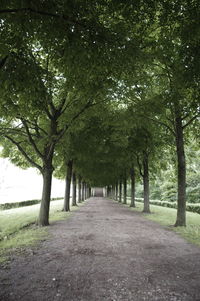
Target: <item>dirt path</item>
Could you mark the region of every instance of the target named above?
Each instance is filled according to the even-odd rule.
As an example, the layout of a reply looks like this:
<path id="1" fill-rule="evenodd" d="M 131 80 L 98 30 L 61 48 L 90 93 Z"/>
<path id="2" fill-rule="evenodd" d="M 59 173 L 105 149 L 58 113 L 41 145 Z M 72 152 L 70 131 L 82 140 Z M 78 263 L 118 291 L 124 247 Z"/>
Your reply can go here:
<path id="1" fill-rule="evenodd" d="M 32 253 L 28 253 L 26 257 L 15 257 L 8 269 L 2 269 L 0 276 L 0 301 L 6 301 L 30 301 L 63 301 L 67 300 L 74 301 L 82 300 L 86 301 L 124 301 L 135 300 L 160 301 L 164 300 L 171 301 L 195 301 L 200 300 L 200 249 L 187 243 L 176 234 L 154 223 L 143 218 L 141 214 L 132 211 L 112 201 L 101 198 L 92 198 L 82 207 L 73 213 L 71 217 L 65 221 L 58 222 L 48 229 L 52 235 L 50 239 L 44 242 Z"/>

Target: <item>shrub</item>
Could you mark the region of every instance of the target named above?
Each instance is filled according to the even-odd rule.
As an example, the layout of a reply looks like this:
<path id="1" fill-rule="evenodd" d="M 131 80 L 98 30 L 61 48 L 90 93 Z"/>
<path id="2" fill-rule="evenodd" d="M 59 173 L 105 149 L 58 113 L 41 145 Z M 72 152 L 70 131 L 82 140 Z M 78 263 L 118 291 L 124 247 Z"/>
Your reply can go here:
<path id="1" fill-rule="evenodd" d="M 200 200 L 200 184 L 195 187 L 187 187 L 186 191 L 187 195 L 187 199 L 189 203 L 198 203 Z"/>
<path id="2" fill-rule="evenodd" d="M 34 200 L 30 200 L 19 202 L 12 203 L 8 203 L 0 204 L 0 210 L 5 210 L 9 209 L 22 207 L 27 206 L 34 205 L 40 203 L 41 200 L 35 199 Z M 60 197 L 58 198 L 52 198 L 51 201 L 63 199 Z"/>
<path id="3" fill-rule="evenodd" d="M 156 200 L 152 200 L 151 199 L 150 204 L 160 206 L 171 208 L 177 209 L 177 202 L 172 202 Z M 200 214 L 200 203 L 192 204 L 194 203 L 187 203 L 186 206 L 186 210 L 192 212 Z M 135 199 L 139 202 L 143 202 L 143 200 L 144 199 L 140 198 Z"/>

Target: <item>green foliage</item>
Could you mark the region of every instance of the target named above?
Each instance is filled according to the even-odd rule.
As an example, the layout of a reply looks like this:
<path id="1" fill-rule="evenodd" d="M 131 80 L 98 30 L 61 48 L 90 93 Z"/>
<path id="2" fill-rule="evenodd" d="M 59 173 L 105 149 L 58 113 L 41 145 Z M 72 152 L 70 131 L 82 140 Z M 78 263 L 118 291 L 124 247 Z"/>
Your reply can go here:
<path id="1" fill-rule="evenodd" d="M 150 204 L 160 206 L 171 208 L 177 209 L 177 202 L 162 201 L 156 200 L 152 200 L 151 199 Z M 200 203 L 193 204 L 187 203 L 186 208 L 186 210 L 192 212 L 200 214 Z M 141 199 L 137 198 L 137 201 L 143 202 L 143 199 Z"/>
<path id="2" fill-rule="evenodd" d="M 0 204 L 0 210 L 6 210 L 16 208 L 27 206 L 36 205 L 34 204 L 38 204 L 42 201 L 41 200 L 35 199 L 34 200 L 20 201 L 22 202 L 6 203 Z M 52 198 L 51 201 L 63 199 L 61 198 Z"/>
<path id="3" fill-rule="evenodd" d="M 164 164 L 162 169 L 160 169 L 156 176 L 151 181 L 151 199 L 158 199 L 164 201 L 169 201 L 175 202 L 177 199 L 177 193 L 176 174 L 174 170 L 174 162 L 173 158 L 170 154 L 166 155 L 162 160 Z M 192 139 L 192 140 L 188 137 L 186 148 L 186 156 L 188 164 L 187 165 L 187 185 L 186 189 L 187 201 L 189 203 L 199 203 L 200 189 L 199 182 L 200 184 L 200 176 L 199 155 L 198 144 L 196 140 Z M 136 191 L 138 197 L 142 197 L 137 188 Z"/>
<path id="4" fill-rule="evenodd" d="M 151 187 L 151 197 L 174 202 L 177 197 L 176 171 L 178 159 L 168 152 L 175 152 L 175 142 L 177 142 L 177 117 L 181 122 L 185 144 L 192 143 L 191 151 L 186 149 L 187 166 L 187 197 L 189 202 L 199 202 L 200 165 L 197 159 L 200 155 L 198 150 L 199 128 L 199 79 L 200 74 L 199 51 L 200 47 L 199 30 L 199 15 L 200 10 L 198 1 L 134 1 L 97 1 L 79 0 L 71 1 L 39 0 L 34 2 L 14 0 L 8 2 L 3 0 L 0 9 L 1 20 L 0 27 L 0 110 L 1 123 L 0 131 L 3 156 L 8 157 L 16 165 L 26 168 L 33 165 L 43 172 L 47 165 L 60 179 L 65 176 L 67 160 L 73 160 L 73 168 L 84 180 L 93 185 L 110 185 L 116 183 L 121 175 L 129 172 L 131 166 L 138 163 L 137 180 L 142 172 L 143 159 L 148 156 Z M 138 183 L 137 192 L 138 196 L 142 195 L 141 187 Z"/>

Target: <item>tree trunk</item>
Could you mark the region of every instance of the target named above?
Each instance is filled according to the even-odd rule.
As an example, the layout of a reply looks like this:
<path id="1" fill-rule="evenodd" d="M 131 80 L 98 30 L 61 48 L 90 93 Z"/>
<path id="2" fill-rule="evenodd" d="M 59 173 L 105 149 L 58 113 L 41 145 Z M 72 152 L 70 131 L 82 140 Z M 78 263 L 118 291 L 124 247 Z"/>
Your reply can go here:
<path id="1" fill-rule="evenodd" d="M 43 186 L 42 197 L 39 214 L 38 223 L 39 226 L 45 226 L 49 225 L 49 210 L 50 206 L 51 190 L 52 178 L 53 168 L 51 165 L 49 166 L 44 167 L 42 175 L 43 177 Z"/>
<path id="2" fill-rule="evenodd" d="M 146 213 L 150 213 L 149 196 L 149 173 L 148 160 L 148 156 L 144 151 L 143 158 L 143 181 L 144 197 L 144 205 L 143 212 Z"/>
<path id="3" fill-rule="evenodd" d="M 109 186 L 107 186 L 107 198 L 109 198 Z"/>
<path id="4" fill-rule="evenodd" d="M 175 227 L 180 226 L 186 226 L 186 163 L 185 158 L 184 143 L 183 132 L 182 121 L 179 110 L 176 110 L 176 116 L 175 120 L 176 124 L 176 147 L 178 166 L 177 165 L 178 171 L 178 195 L 177 206 L 177 217 L 175 225 Z"/>
<path id="5" fill-rule="evenodd" d="M 130 169 L 131 181 L 131 202 L 130 207 L 136 207 L 135 204 L 135 171 L 134 166 Z"/>
<path id="6" fill-rule="evenodd" d="M 63 211 L 70 211 L 70 193 L 72 172 L 72 166 L 73 164 L 71 160 L 69 160 L 67 164 L 67 169 L 65 183 L 65 187 L 64 204 Z"/>
<path id="7" fill-rule="evenodd" d="M 81 185 L 81 178 L 79 175 L 78 180 L 78 203 L 81 203 L 82 199 L 81 198 L 81 190 L 82 192 Z"/>
<path id="8" fill-rule="evenodd" d="M 91 196 L 91 187 L 89 187 L 89 199 Z"/>
<path id="9" fill-rule="evenodd" d="M 109 199 L 110 197 L 110 186 L 108 186 L 107 189 L 107 195 Z"/>
<path id="10" fill-rule="evenodd" d="M 115 200 L 118 201 L 118 181 L 116 184 L 115 194 L 116 192 L 115 196 Z"/>
<path id="11" fill-rule="evenodd" d="M 84 194 L 84 198 L 86 201 L 87 197 L 87 183 L 85 183 Z"/>
<path id="12" fill-rule="evenodd" d="M 123 181 L 124 194 L 123 203 L 126 204 L 127 204 L 127 179 L 125 174 Z"/>
<path id="13" fill-rule="evenodd" d="M 119 201 L 121 204 L 122 200 L 122 181 L 120 177 L 119 186 Z"/>
<path id="14" fill-rule="evenodd" d="M 77 206 L 76 199 L 76 176 L 75 172 L 73 172 L 72 177 L 73 186 L 72 197 L 72 206 Z"/>
<path id="15" fill-rule="evenodd" d="M 89 197 L 89 185 L 87 183 L 87 200 Z"/>
<path id="16" fill-rule="evenodd" d="M 83 203 L 84 200 L 84 183 L 82 180 L 81 187 L 81 199 Z"/>
<path id="17" fill-rule="evenodd" d="M 114 187 L 115 186 L 111 185 L 111 199 L 114 199 Z"/>

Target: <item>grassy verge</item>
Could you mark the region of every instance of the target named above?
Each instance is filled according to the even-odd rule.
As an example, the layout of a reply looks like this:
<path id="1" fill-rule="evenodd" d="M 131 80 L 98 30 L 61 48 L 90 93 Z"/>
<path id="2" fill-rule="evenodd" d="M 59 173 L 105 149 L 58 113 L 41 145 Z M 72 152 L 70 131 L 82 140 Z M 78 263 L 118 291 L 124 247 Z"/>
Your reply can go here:
<path id="1" fill-rule="evenodd" d="M 26 207 L 19 208 L 0 211 L 0 263 L 6 261 L 11 250 L 15 249 L 14 250 L 35 244 L 39 241 L 44 240 L 48 235 L 48 227 L 44 227 L 40 228 L 35 225 L 39 210 L 39 204 Z M 62 212 L 63 200 L 59 200 L 51 203 L 50 210 L 50 223 L 59 220 L 65 219 L 71 214 L 67 212 Z M 77 209 L 79 207 L 72 207 L 72 211 Z"/>
<path id="2" fill-rule="evenodd" d="M 175 224 L 177 211 L 175 209 L 157 206 L 156 205 L 152 205 L 150 206 L 151 210 L 151 214 L 144 214 L 144 217 L 150 220 L 160 223 L 161 225 L 169 227 L 174 231 L 178 233 L 188 241 L 199 246 L 200 246 L 200 221 L 199 214 L 195 213 L 189 212 L 186 213 L 187 219 L 187 227 L 171 227 Z M 143 209 L 143 204 L 139 202 L 136 202 L 136 208 L 132 208 L 130 209 L 136 211 L 141 212 Z"/>

